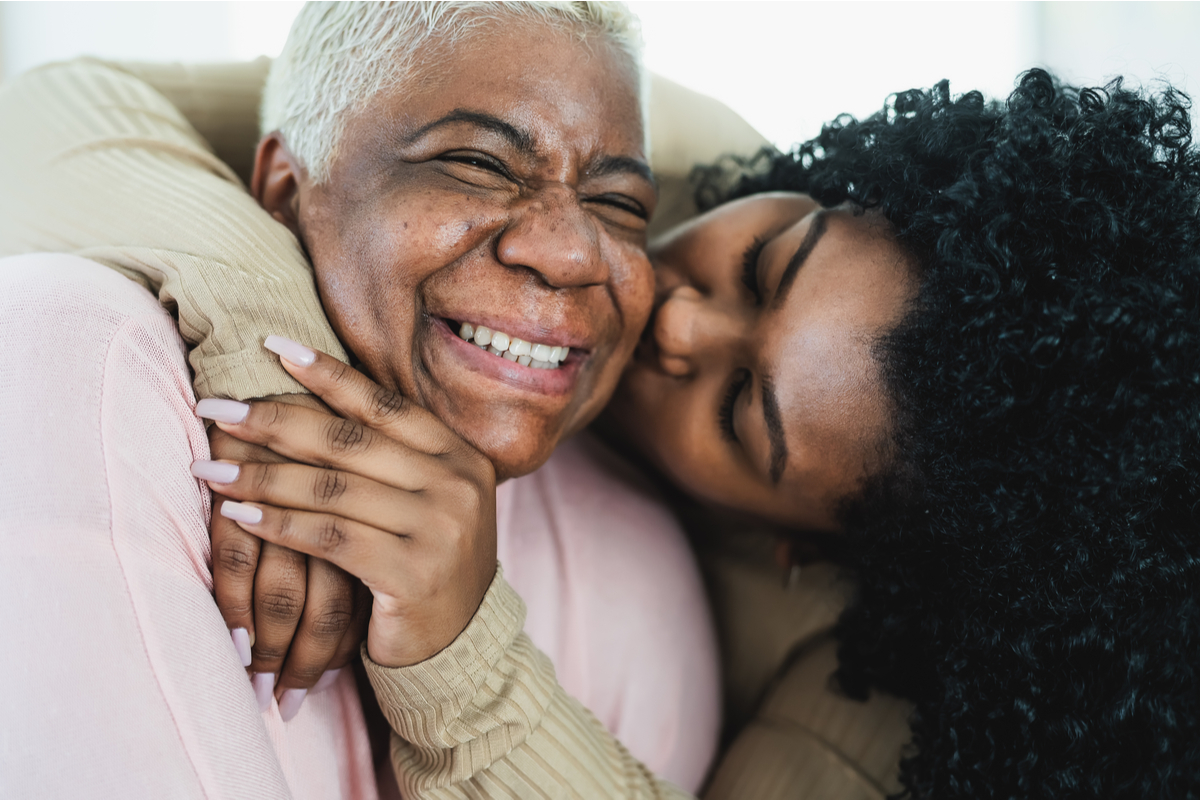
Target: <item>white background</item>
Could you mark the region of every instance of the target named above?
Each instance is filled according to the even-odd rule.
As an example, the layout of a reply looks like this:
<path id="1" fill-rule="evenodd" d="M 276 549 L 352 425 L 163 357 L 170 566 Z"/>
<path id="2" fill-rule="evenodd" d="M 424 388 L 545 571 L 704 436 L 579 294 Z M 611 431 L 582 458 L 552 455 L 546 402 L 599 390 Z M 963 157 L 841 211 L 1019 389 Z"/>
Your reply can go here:
<path id="1" fill-rule="evenodd" d="M 821 123 L 845 111 L 860 115 L 876 110 L 890 92 L 949 78 L 954 92 L 977 88 L 992 96 L 1005 96 L 1019 71 L 1034 65 L 1048 66 L 1070 81 L 1094 84 L 1121 73 L 1145 83 L 1165 75 L 1184 88 L 1200 92 L 1200 3 L 984 2 L 632 2 L 643 21 L 648 66 L 667 77 L 722 99 L 780 146 L 815 135 Z M 278 54 L 300 2 L 0 2 L 0 77 L 14 75 L 38 63 L 84 54 L 131 60 L 236 60 Z"/>

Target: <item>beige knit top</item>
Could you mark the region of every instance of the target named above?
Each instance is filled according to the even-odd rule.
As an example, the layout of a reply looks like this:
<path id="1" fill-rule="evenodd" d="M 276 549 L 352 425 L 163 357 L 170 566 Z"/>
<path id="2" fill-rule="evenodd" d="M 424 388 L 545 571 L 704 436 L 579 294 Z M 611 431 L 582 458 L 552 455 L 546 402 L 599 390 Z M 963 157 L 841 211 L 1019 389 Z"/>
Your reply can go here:
<path id="1" fill-rule="evenodd" d="M 239 398 L 303 391 L 260 345 L 266 335 L 276 333 L 346 358 L 322 311 L 310 266 L 294 236 L 257 206 L 241 182 L 252 161 L 253 119 L 267 63 L 187 68 L 113 65 L 83 60 L 36 69 L 0 87 L 0 256 L 39 251 L 70 252 L 114 268 L 153 291 L 174 314 L 189 345 L 198 395 Z M 384 669 L 363 658 L 393 732 L 393 762 L 406 798 L 684 797 L 684 793 L 651 775 L 557 684 L 552 666 L 523 633 L 524 605 L 498 572 L 473 621 L 450 647 L 425 663 L 403 669 Z M 907 736 L 904 704 L 882 697 L 864 705 L 838 699 L 823 689 L 833 652 L 822 637 L 828 625 L 809 631 L 814 657 L 797 660 L 771 696 L 775 710 L 754 723 L 717 774 L 709 796 L 767 798 L 881 798 L 894 786 L 895 766 Z M 660 150 L 660 181 L 671 193 L 672 167 L 712 158 L 724 150 L 754 150 L 764 141 L 733 114 L 734 120 L 707 126 L 719 136 L 685 156 L 676 145 Z M 676 86 L 662 96 L 669 117 L 651 121 L 652 140 L 674 142 L 713 108 Z M 687 199 L 677 191 L 668 216 L 689 214 Z"/>

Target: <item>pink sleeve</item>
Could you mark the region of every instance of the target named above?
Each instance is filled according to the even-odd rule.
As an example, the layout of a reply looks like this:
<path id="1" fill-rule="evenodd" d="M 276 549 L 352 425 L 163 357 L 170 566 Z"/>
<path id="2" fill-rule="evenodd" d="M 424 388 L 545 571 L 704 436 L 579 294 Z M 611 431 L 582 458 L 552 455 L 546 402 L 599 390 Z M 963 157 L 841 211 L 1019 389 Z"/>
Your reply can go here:
<path id="1" fill-rule="evenodd" d="M 0 378 L 0 604 L 5 611 L 4 654 L 0 666 L 0 796 L 82 798 L 374 798 L 375 790 L 369 750 L 351 674 L 309 699 L 291 724 L 281 723 L 276 707 L 261 715 L 212 597 L 207 526 L 210 497 L 188 471 L 191 460 L 208 456 L 205 431 L 193 414 L 194 400 L 182 342 L 170 317 L 144 289 L 106 268 L 76 257 L 44 254 L 0 259 L 0 340 L 5 362 Z"/>
<path id="2" fill-rule="evenodd" d="M 712 620 L 696 562 L 678 521 L 658 498 L 637 486 L 637 477 L 586 434 L 561 445 L 546 465 L 531 475 L 505 484 L 498 498 L 500 552 L 507 579 L 527 603 L 526 632 L 550 656 L 562 687 L 587 707 L 628 750 L 653 771 L 694 794 L 702 784 L 717 747 L 720 722 L 719 662 Z"/>

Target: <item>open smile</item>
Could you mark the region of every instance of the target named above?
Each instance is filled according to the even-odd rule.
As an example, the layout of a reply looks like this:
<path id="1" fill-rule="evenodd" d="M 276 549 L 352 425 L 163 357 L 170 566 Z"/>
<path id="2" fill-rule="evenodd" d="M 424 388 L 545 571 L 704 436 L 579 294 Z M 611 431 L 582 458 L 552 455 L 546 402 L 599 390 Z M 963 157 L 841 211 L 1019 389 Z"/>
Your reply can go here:
<path id="1" fill-rule="evenodd" d="M 434 317 L 434 328 L 444 345 L 472 371 L 495 379 L 516 389 L 550 395 L 565 395 L 573 392 L 582 368 L 591 358 L 588 350 L 564 343 L 536 342 L 484 326 L 447 318 Z"/>

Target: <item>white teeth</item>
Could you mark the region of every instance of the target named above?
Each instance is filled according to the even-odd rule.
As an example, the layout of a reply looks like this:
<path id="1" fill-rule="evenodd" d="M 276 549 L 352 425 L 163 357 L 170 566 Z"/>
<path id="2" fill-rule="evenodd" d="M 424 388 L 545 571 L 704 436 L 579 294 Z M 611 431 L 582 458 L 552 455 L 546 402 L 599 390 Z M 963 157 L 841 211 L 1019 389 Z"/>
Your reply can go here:
<path id="1" fill-rule="evenodd" d="M 494 331 L 482 325 L 477 327 L 465 322 L 460 327 L 459 336 L 463 339 L 485 349 L 490 353 L 535 369 L 554 369 L 568 356 L 569 348 L 565 346 L 554 346 L 529 342 L 500 331 Z"/>

